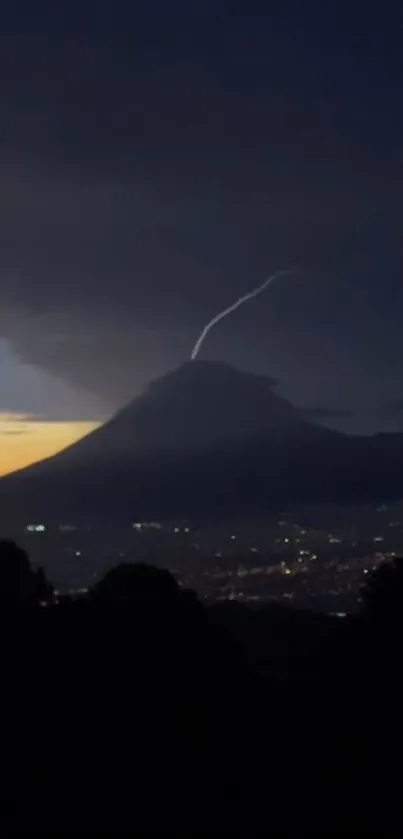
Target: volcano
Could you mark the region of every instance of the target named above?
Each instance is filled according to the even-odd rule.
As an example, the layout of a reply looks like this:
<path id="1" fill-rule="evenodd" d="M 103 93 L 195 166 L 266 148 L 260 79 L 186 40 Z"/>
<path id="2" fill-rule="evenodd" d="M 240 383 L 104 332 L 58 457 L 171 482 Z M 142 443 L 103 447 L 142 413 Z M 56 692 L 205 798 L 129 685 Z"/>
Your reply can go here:
<path id="1" fill-rule="evenodd" d="M 68 515 L 158 517 L 204 513 L 221 515 L 238 512 L 254 512 L 276 503 L 361 497 L 391 491 L 400 493 L 402 487 L 403 445 L 401 435 L 380 435 L 376 438 L 353 438 L 307 421 L 303 414 L 289 402 L 272 392 L 276 383 L 271 378 L 242 372 L 224 363 L 193 361 L 151 383 L 145 391 L 101 427 L 55 456 L 6 477 L 0 481 L 0 505 L 7 515 L 24 514 L 24 519 Z"/>

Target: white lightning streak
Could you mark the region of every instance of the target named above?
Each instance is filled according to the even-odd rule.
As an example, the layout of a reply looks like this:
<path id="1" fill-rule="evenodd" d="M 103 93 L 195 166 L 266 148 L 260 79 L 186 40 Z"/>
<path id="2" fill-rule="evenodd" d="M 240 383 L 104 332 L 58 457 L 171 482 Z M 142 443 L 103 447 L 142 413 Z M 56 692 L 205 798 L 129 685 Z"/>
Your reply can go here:
<path id="1" fill-rule="evenodd" d="M 241 306 L 247 301 L 257 296 L 262 292 L 277 278 L 282 275 L 290 273 L 297 270 L 293 268 L 287 269 L 277 270 L 259 286 L 238 299 L 231 305 L 227 308 L 219 313 L 211 319 L 203 329 L 193 349 L 191 356 L 191 360 L 195 360 L 199 353 L 202 345 L 209 331 L 221 320 Z"/>

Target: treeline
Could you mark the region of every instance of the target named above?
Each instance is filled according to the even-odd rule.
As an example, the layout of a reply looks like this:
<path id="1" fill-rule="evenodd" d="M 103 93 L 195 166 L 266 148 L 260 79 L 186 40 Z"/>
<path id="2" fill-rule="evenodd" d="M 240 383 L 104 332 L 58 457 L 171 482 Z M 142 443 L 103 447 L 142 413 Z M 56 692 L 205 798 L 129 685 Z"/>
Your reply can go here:
<path id="1" fill-rule="evenodd" d="M 401 722 L 400 652 L 403 594 L 403 563 L 399 560 L 378 569 L 366 583 L 361 616 L 341 620 L 278 609 L 249 610 L 232 603 L 206 610 L 193 592 L 181 589 L 169 572 L 141 564 L 121 565 L 107 573 L 83 600 L 54 602 L 54 591 L 43 572 L 32 570 L 28 557 L 13 543 L 0 544 L 0 652 L 2 664 L 1 718 L 2 812 L 4 832 L 81 834 L 130 832 L 191 833 L 270 831 L 383 831 L 401 824 L 398 777 L 392 756 L 400 754 Z"/>

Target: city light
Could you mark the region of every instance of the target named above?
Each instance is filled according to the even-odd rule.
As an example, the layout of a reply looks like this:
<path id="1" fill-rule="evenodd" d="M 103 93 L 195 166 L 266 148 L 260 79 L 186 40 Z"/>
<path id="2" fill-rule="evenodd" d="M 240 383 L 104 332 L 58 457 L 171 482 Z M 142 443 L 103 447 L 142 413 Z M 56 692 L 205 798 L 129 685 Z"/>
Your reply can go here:
<path id="1" fill-rule="evenodd" d="M 373 536 L 375 506 L 357 510 L 347 516 L 345 510 L 315 511 L 309 514 L 309 527 L 302 528 L 296 515 L 289 513 L 264 521 L 244 521 L 237 519 L 216 525 L 212 523 L 205 524 L 187 519 L 167 522 L 129 520 L 119 535 L 85 523 L 69 524 L 69 515 L 58 517 L 55 522 L 23 524 L 26 543 L 24 547 L 38 565 L 51 563 L 58 549 L 63 560 L 60 576 L 55 574 L 54 581 L 58 590 L 66 591 L 92 585 L 115 561 L 155 562 L 174 573 L 180 584 L 197 592 L 199 598 L 226 599 L 231 590 L 238 601 L 265 603 L 272 600 L 292 599 L 294 604 L 333 613 L 358 610 L 360 586 L 380 564 L 403 554 L 403 502 L 392 506 L 381 525 L 379 518 Z M 173 535 L 192 534 L 192 538 L 171 539 Z"/>

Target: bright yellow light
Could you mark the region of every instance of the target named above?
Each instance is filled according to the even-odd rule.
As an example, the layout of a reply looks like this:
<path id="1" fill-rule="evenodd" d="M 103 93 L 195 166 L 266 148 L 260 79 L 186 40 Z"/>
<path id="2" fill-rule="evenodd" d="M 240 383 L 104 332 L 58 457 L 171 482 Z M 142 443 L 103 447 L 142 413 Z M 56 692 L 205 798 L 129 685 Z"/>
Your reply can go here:
<path id="1" fill-rule="evenodd" d="M 98 427 L 100 423 L 88 421 L 78 422 L 51 422 L 36 420 L 27 420 L 21 415 L 0 412 L 0 475 L 4 475 L 50 456 L 65 448 Z"/>

